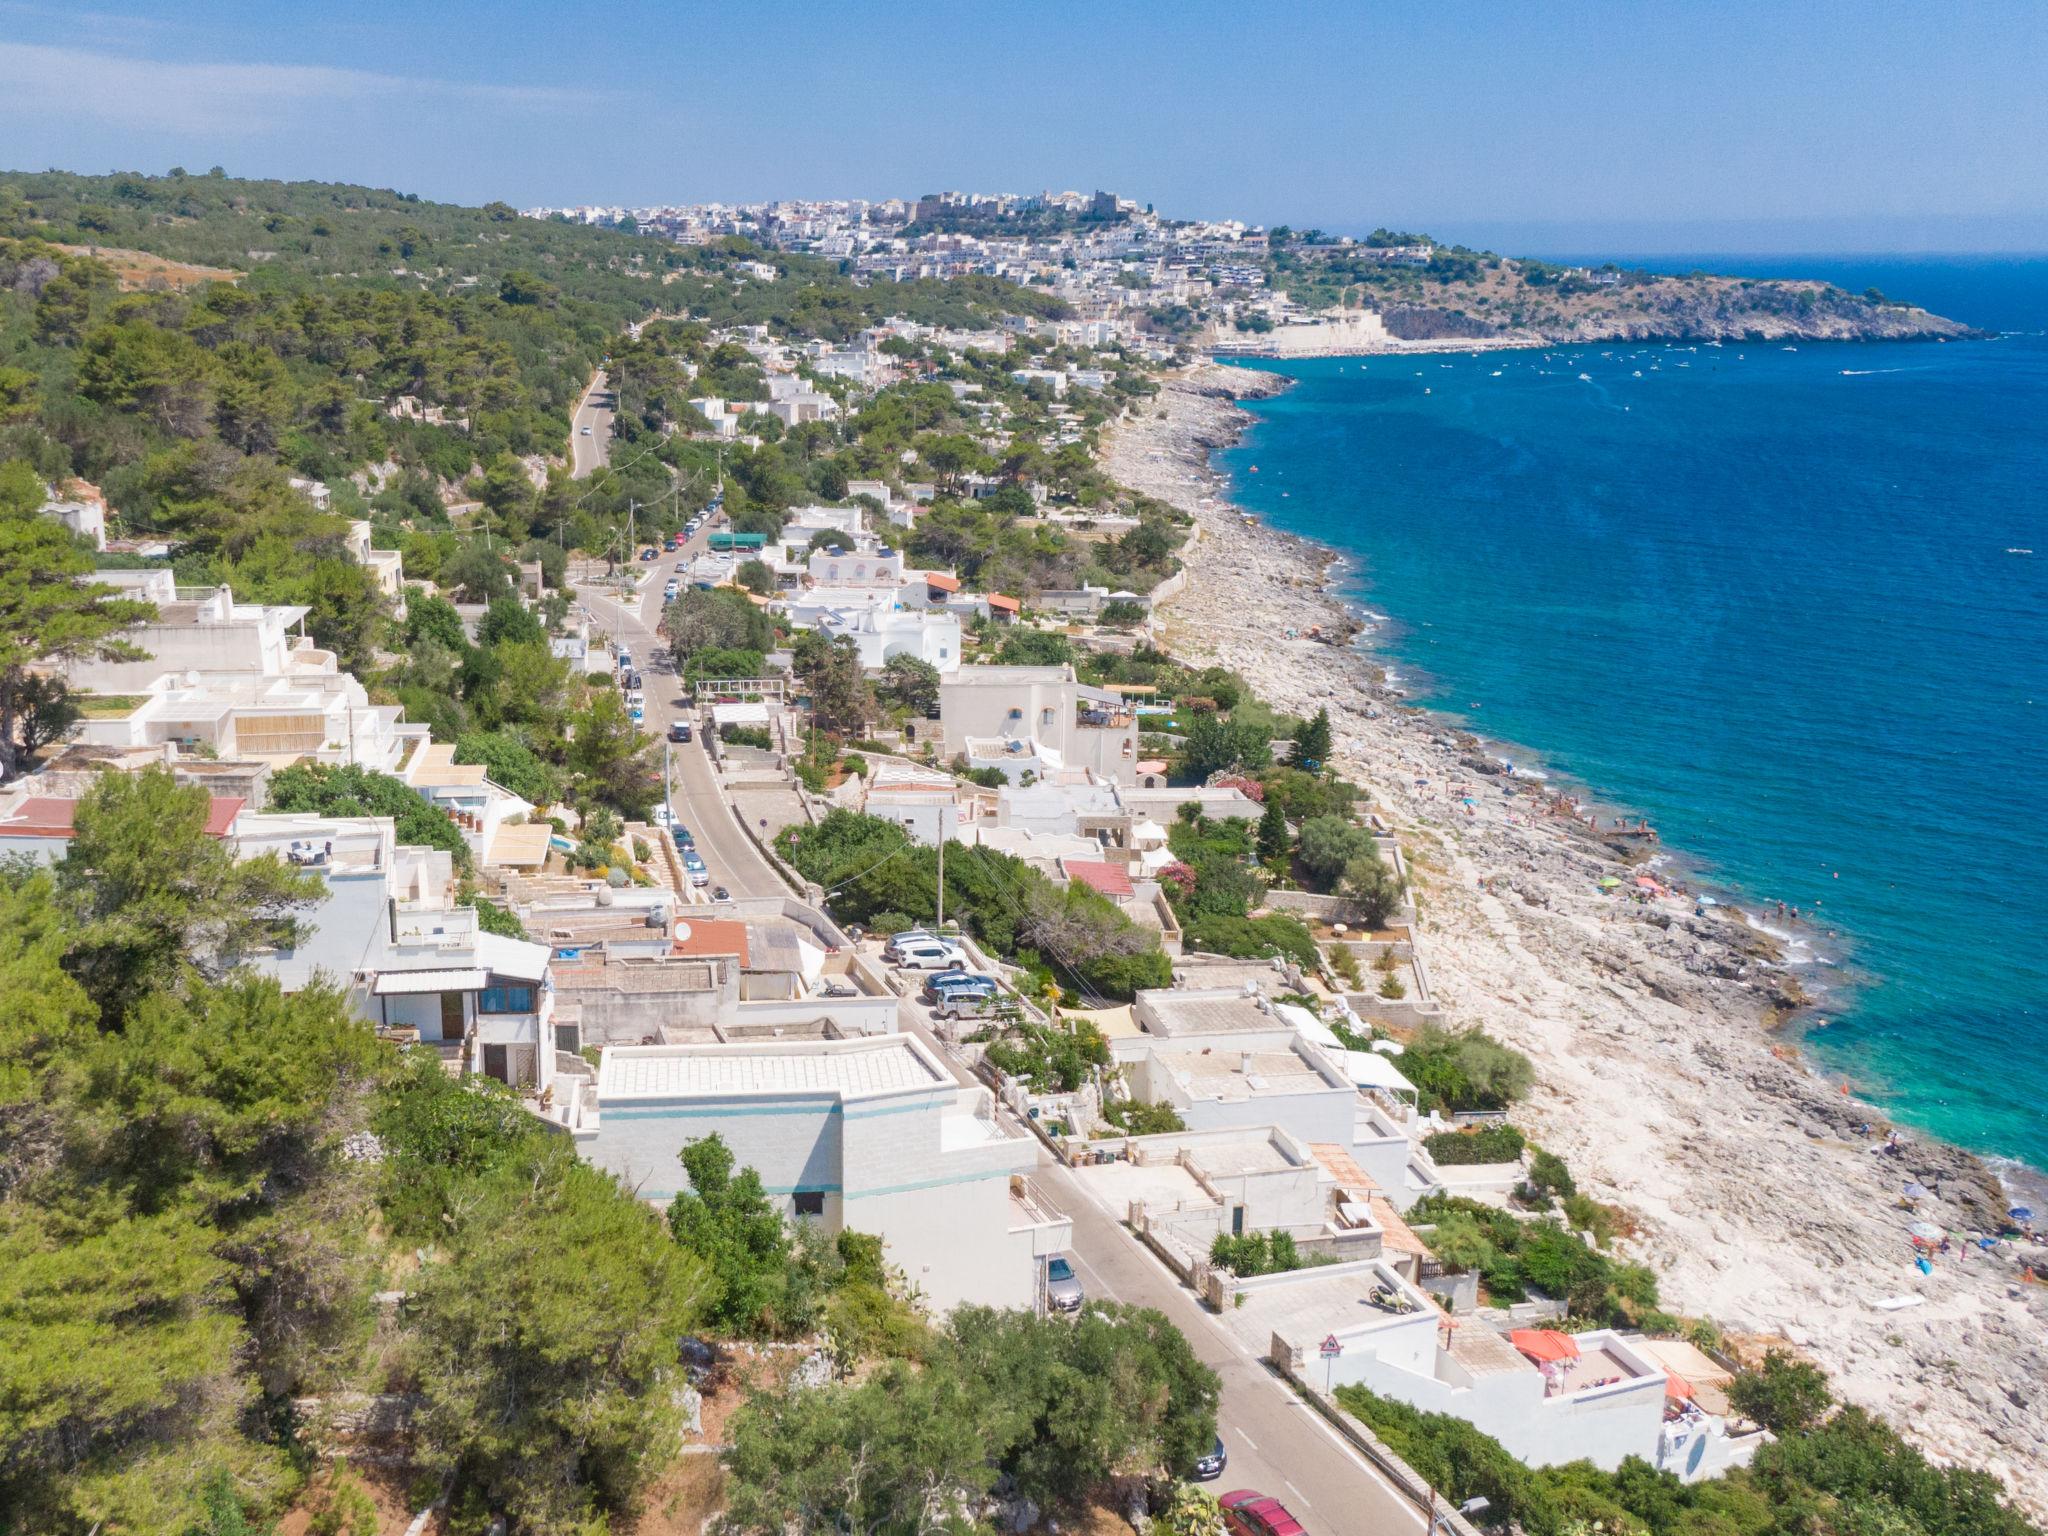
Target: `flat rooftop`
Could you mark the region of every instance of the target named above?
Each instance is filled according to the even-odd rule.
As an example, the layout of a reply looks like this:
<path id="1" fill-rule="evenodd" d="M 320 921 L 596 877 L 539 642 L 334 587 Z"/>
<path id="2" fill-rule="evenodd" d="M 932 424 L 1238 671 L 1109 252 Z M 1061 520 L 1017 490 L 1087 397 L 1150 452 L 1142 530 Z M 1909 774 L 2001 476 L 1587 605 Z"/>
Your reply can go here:
<path id="1" fill-rule="evenodd" d="M 1196 996 L 1162 989 L 1146 991 L 1138 1000 L 1147 1017 L 1147 1032 L 1155 1036 L 1178 1037 L 1212 1034 L 1289 1030 L 1290 1026 L 1243 995 L 1217 996 Z"/>
<path id="2" fill-rule="evenodd" d="M 1187 1159 L 1204 1174 L 1213 1177 L 1230 1177 L 1250 1174 L 1284 1172 L 1304 1166 L 1289 1156 L 1270 1135 L 1249 1135 L 1211 1141 L 1203 1140 L 1187 1147 Z"/>
<path id="3" fill-rule="evenodd" d="M 1239 1051 L 1184 1048 L 1159 1052 L 1158 1059 L 1195 1097 L 1224 1101 L 1246 1101 L 1261 1095 L 1323 1091 L 1333 1086 L 1320 1072 L 1314 1071 L 1300 1055 L 1288 1050 Z"/>
<path id="4" fill-rule="evenodd" d="M 1384 1283 L 1376 1267 L 1359 1270 L 1340 1265 L 1337 1273 L 1314 1269 L 1292 1272 L 1283 1283 L 1253 1287 L 1241 1293 L 1245 1301 L 1219 1314 L 1226 1325 L 1260 1357 L 1266 1356 L 1276 1333 L 1293 1344 L 1313 1349 L 1327 1336 L 1387 1323 L 1411 1314 L 1393 1314 L 1373 1305 L 1369 1298 L 1373 1290 Z M 1432 1306 L 1431 1313 L 1440 1318 L 1441 1312 Z"/>
<path id="5" fill-rule="evenodd" d="M 846 1100 L 954 1086 L 952 1077 L 910 1036 L 893 1035 L 837 1041 L 780 1041 L 743 1044 L 609 1047 L 604 1053 L 599 1086 L 600 1101 L 609 1105 L 623 1100 L 747 1096 L 820 1096 Z"/>

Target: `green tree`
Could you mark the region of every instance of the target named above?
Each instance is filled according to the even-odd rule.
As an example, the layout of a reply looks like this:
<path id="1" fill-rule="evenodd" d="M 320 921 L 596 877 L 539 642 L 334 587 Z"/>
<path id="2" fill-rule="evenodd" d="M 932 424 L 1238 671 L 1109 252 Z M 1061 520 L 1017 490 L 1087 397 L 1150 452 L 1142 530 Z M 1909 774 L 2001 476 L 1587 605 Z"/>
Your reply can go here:
<path id="1" fill-rule="evenodd" d="M 468 869 L 471 856 L 459 830 L 452 821 L 397 777 L 355 765 L 299 763 L 273 773 L 270 783 L 270 809 L 282 812 L 312 813 L 333 816 L 391 816 L 399 842 L 440 849 L 452 853 L 459 868 Z"/>
<path id="2" fill-rule="evenodd" d="M 1325 707 L 1318 709 L 1314 716 L 1297 727 L 1293 734 L 1289 764 L 1312 772 L 1320 771 L 1326 767 L 1332 747 L 1332 730 L 1328 711 Z"/>
<path id="3" fill-rule="evenodd" d="M 892 701 L 920 718 L 926 717 L 939 706 L 941 675 L 937 667 L 915 656 L 900 654 L 887 659 L 882 668 L 881 691 Z"/>
<path id="4" fill-rule="evenodd" d="M 643 819 L 658 798 L 659 788 L 653 741 L 633 722 L 620 695 L 609 688 L 594 688 L 588 693 L 585 705 L 572 715 L 568 765 L 576 777 L 581 794 L 632 819 Z"/>
<path id="5" fill-rule="evenodd" d="M 668 1224 L 678 1246 L 702 1262 L 711 1277 L 704 1300 L 706 1318 L 713 1326 L 749 1337 L 782 1337 L 803 1331 L 815 1315 L 816 1295 L 801 1267 L 792 1264 L 794 1247 L 785 1217 L 767 1201 L 759 1175 L 751 1168 L 735 1170 L 735 1159 L 721 1137 L 715 1134 L 686 1143 L 680 1156 L 691 1187 L 677 1193 L 668 1210 Z"/>
<path id="6" fill-rule="evenodd" d="M 1255 722 L 1237 722 L 1214 713 L 1197 716 L 1190 726 L 1181 752 L 1180 766 L 1181 776 L 1202 783 L 1216 774 L 1228 771 L 1256 773 L 1270 762 L 1270 740 L 1264 726 Z"/>
<path id="7" fill-rule="evenodd" d="M 492 599 L 477 628 L 477 644 L 484 646 L 523 644 L 546 645 L 547 635 L 540 619 L 516 596 L 504 595 Z"/>
<path id="8" fill-rule="evenodd" d="M 56 867 L 58 887 L 78 928 L 66 963 L 109 1020 L 124 1019 L 146 993 L 184 975 L 217 980 L 258 949 L 290 945 L 300 932 L 294 915 L 316 902 L 324 889 L 318 878 L 289 869 L 273 855 L 243 860 L 220 838 L 209 835 L 210 797 L 203 787 L 178 784 L 166 767 L 154 766 L 138 774 L 106 773 L 79 801 L 67 853 Z"/>
<path id="9" fill-rule="evenodd" d="M 1736 1412 L 1778 1435 L 1809 1429 L 1827 1411 L 1833 1400 L 1824 1373 L 1817 1367 L 1782 1350 L 1771 1349 L 1759 1368 L 1738 1373 L 1728 1389 L 1729 1402 Z"/>
<path id="10" fill-rule="evenodd" d="M 766 564 L 759 560 L 749 560 L 742 563 L 735 572 L 734 579 L 739 586 L 750 592 L 763 596 L 772 594 L 776 588 L 774 574 Z"/>
<path id="11" fill-rule="evenodd" d="M 1257 832 L 1257 851 L 1262 861 L 1273 861 L 1286 857 L 1291 844 L 1291 838 L 1285 814 L 1277 799 L 1269 799 L 1265 804 Z"/>
<path id="12" fill-rule="evenodd" d="M 1298 841 L 1298 858 L 1303 872 L 1321 884 L 1334 883 L 1343 875 L 1351 861 L 1375 852 L 1371 834 L 1342 816 L 1320 815 L 1309 819 L 1301 825 Z"/>
<path id="13" fill-rule="evenodd" d="M 1337 893 L 1350 904 L 1360 922 L 1372 930 L 1384 927 L 1399 905 L 1402 889 L 1401 883 L 1394 871 L 1380 856 L 1376 847 L 1369 846 L 1368 851 L 1359 853 L 1348 860 L 1337 883 Z"/>
<path id="14" fill-rule="evenodd" d="M 754 1398 L 730 1421 L 724 1528 L 741 1536 L 786 1536 L 790 1532 L 846 1531 L 871 1536 L 977 1536 L 988 1531 L 974 1511 L 997 1477 L 982 1427 L 990 1411 L 985 1392 L 952 1372 L 890 1363 L 856 1386 L 834 1386 Z"/>
<path id="15" fill-rule="evenodd" d="M 476 1193 L 445 1261 L 428 1267 L 414 1284 L 411 1358 L 423 1403 L 416 1423 L 422 1458 L 523 1531 L 574 1536 L 601 1516 L 633 1513 L 643 1492 L 675 1455 L 680 1434 L 678 1338 L 698 1321 L 709 1280 L 703 1266 L 667 1241 L 654 1215 L 604 1174 L 563 1147 L 547 1146 Z"/>
<path id="16" fill-rule="evenodd" d="M 76 579 L 93 571 L 93 560 L 59 522 L 38 513 L 45 494 L 41 479 L 25 461 L 0 462 L 0 779 L 21 772 L 27 753 L 47 731 L 53 691 L 40 675 L 71 660 L 138 660 L 144 653 L 121 636 L 126 629 L 155 616 L 153 604 L 121 598 L 111 586 Z"/>
<path id="17" fill-rule="evenodd" d="M 455 760 L 459 763 L 483 765 L 491 780 L 516 795 L 537 805 L 552 804 L 558 792 L 555 774 L 522 740 L 505 732 L 469 731 L 458 737 L 455 744 Z"/>
<path id="18" fill-rule="evenodd" d="M 823 729 L 857 733 L 871 715 L 873 702 L 860 661 L 858 649 L 850 636 L 828 637 L 818 630 L 801 631 L 792 647 L 792 673 L 809 695 L 814 719 Z"/>

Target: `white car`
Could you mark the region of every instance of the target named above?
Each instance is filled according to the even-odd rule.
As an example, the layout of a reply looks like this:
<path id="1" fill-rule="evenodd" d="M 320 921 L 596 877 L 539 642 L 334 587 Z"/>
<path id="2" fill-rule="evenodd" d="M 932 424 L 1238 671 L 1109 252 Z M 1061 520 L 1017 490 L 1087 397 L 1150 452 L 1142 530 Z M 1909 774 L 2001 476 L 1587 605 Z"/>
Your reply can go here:
<path id="1" fill-rule="evenodd" d="M 900 947 L 896 953 L 896 963 L 907 969 L 933 971 L 959 969 L 964 971 L 969 964 L 967 955 L 958 945 L 933 940 Z"/>
<path id="2" fill-rule="evenodd" d="M 593 435 L 593 427 L 586 425 L 580 428 L 580 435 L 588 437 Z"/>

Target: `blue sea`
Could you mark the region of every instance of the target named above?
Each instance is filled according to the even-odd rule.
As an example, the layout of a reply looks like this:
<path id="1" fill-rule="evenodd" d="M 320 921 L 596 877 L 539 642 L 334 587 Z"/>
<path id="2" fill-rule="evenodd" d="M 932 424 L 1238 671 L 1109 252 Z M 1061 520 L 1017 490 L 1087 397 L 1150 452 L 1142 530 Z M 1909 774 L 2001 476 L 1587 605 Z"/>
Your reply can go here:
<path id="1" fill-rule="evenodd" d="M 1219 461 L 1243 506 L 1349 556 L 1350 597 L 1391 620 L 1377 643 L 1420 703 L 1443 711 L 1614 806 L 1649 815 L 1669 848 L 1750 904 L 1782 900 L 1814 918 L 1812 984 L 1827 989 L 1804 1038 L 1824 1064 L 1902 1121 L 1988 1154 L 2048 1168 L 2048 572 L 2048 260 L 1771 259 L 1701 257 L 1645 265 L 1825 279 L 1907 300 L 2001 334 L 1997 340 L 1939 343 L 1585 347 L 1259 364 L 1298 380 Z"/>

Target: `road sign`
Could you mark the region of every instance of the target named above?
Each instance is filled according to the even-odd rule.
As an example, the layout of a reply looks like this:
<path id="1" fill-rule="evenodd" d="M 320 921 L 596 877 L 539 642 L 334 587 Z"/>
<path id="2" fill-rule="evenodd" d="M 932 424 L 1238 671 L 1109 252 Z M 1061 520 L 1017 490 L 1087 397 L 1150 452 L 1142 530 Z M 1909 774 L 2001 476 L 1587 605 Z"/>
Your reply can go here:
<path id="1" fill-rule="evenodd" d="M 1343 1345 L 1333 1333 L 1325 1338 L 1320 1347 L 1320 1353 L 1323 1358 L 1333 1359 L 1343 1354 Z"/>

